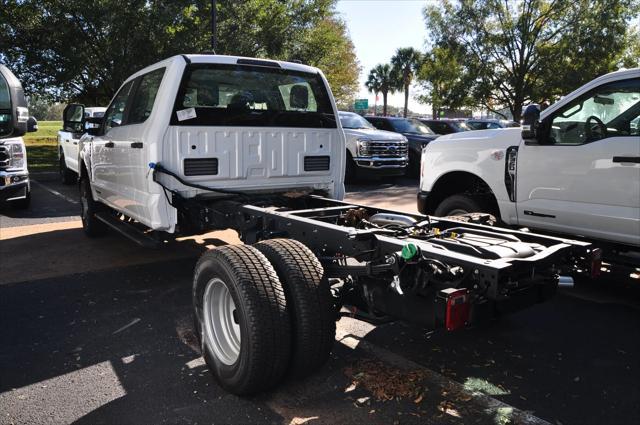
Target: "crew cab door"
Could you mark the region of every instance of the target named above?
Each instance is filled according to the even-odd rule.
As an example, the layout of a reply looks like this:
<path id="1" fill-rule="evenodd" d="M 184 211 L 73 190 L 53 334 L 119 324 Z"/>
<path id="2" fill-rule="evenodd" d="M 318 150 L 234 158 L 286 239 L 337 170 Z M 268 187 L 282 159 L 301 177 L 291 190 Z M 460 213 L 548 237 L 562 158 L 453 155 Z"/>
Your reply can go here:
<path id="1" fill-rule="evenodd" d="M 118 92 L 105 112 L 101 135 L 93 137 L 91 145 L 91 163 L 93 182 L 97 197 L 104 202 L 125 211 L 133 196 L 128 194 L 131 178 L 124 164 L 129 150 L 126 146 L 130 144 L 128 132 L 129 128 L 126 124 L 129 103 L 134 81 L 132 80 L 124 85 Z"/>
<path id="2" fill-rule="evenodd" d="M 638 126 L 640 114 L 640 78 L 631 78 L 602 85 L 572 100 L 543 120 L 540 127 L 542 143 L 526 142 L 519 147 L 517 166 L 517 204 L 518 220 L 521 225 L 629 244 L 640 245 L 640 132 Z"/>

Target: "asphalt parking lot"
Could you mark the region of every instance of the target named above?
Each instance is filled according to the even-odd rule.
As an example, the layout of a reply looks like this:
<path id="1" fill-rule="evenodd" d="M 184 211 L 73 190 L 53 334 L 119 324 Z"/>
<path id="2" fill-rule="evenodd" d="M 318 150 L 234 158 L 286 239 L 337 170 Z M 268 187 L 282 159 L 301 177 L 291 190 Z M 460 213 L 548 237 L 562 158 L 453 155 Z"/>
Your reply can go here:
<path id="1" fill-rule="evenodd" d="M 199 253 L 211 246 L 238 242 L 234 232 L 218 232 L 177 242 L 159 251 L 145 250 L 114 234 L 95 241 L 85 238 L 79 225 L 76 187 L 60 185 L 53 175 L 35 176 L 32 207 L 27 211 L 1 210 L 0 218 L 0 423 L 258 423 L 485 423 L 624 424 L 640 422 L 640 282 L 616 275 L 560 293 L 552 301 L 478 328 L 452 333 L 429 333 L 397 322 L 374 327 L 345 317 L 339 323 L 333 357 L 319 373 L 302 382 L 290 382 L 271 393 L 244 399 L 227 394 L 213 382 L 200 355 L 191 325 L 191 273 Z M 348 187 L 350 201 L 415 211 L 415 182 L 403 180 L 394 183 Z M 399 380 L 417 371 L 421 382 L 411 396 L 397 396 L 388 401 L 359 380 L 371 365 Z M 382 388 L 391 396 L 397 388 Z"/>

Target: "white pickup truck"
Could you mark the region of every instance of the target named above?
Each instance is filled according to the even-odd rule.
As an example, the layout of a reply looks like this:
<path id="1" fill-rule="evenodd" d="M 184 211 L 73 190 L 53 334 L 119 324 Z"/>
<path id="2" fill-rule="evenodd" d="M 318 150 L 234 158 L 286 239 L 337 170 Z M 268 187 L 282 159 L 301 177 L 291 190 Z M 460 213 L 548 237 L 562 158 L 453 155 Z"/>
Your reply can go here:
<path id="1" fill-rule="evenodd" d="M 525 112 L 522 128 L 488 130 L 458 133 L 440 137 L 423 151 L 418 209 L 424 214 L 451 215 L 473 211 L 481 211 L 493 214 L 509 225 L 526 227 L 543 231 L 576 236 L 595 241 L 613 261 L 640 265 L 640 258 L 634 254 L 640 247 L 640 68 L 611 73 L 600 77 L 579 88 L 541 113 L 537 105 L 530 105 Z"/>
<path id="2" fill-rule="evenodd" d="M 81 138 L 79 168 L 83 227 L 88 236 L 98 236 L 110 227 L 142 245 L 156 246 L 176 236 L 229 228 L 237 231 L 245 245 L 219 246 L 203 254 L 196 266 L 192 285 L 196 330 L 206 362 L 221 386 L 238 395 L 267 390 L 287 376 L 302 376 L 313 372 L 327 360 L 334 340 L 335 323 L 344 305 L 364 321 L 402 319 L 430 329 L 453 330 L 550 299 L 563 281 L 559 275 L 571 272 L 584 258 L 588 244 L 570 240 L 386 210 L 341 202 L 344 194 L 345 138 L 329 86 L 321 70 L 296 63 L 217 55 L 179 55 L 147 67 L 126 80 L 113 99 L 103 118 L 84 118 L 83 105 L 71 105 L 65 127 L 89 129 Z"/>
<path id="3" fill-rule="evenodd" d="M 356 180 L 361 177 L 368 177 L 379 178 L 385 176 L 404 176 L 409 160 L 408 153 L 408 139 L 401 134 L 377 129 L 363 117 L 353 112 L 340 111 L 339 116 L 346 140 L 346 164 L 345 179 L 348 183 Z"/>
<path id="4" fill-rule="evenodd" d="M 20 209 L 29 208 L 31 197 L 31 188 L 27 164 L 27 156 L 25 144 L 21 136 L 28 132 L 37 131 L 37 123 L 33 117 L 29 117 L 27 104 L 21 83 L 7 67 L 0 64 L 0 206 L 8 204 Z"/>
<path id="5" fill-rule="evenodd" d="M 71 126 L 65 127 L 59 131 L 57 136 L 58 148 L 58 156 L 59 170 L 61 181 L 65 184 L 72 184 L 77 182 L 78 174 L 79 152 L 78 145 L 79 139 L 86 129 Z M 63 113 L 63 123 L 77 122 L 81 121 L 80 117 L 69 115 L 68 114 L 74 114 L 83 113 L 80 109 L 72 107 L 66 107 Z M 84 107 L 84 118 L 102 118 L 106 109 L 105 107 Z"/>

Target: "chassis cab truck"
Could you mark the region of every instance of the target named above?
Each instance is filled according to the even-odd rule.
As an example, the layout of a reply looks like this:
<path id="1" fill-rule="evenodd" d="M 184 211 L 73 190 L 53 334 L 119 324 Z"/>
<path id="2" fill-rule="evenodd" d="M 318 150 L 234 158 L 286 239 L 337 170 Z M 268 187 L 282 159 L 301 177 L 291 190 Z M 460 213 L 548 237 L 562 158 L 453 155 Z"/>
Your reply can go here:
<path id="1" fill-rule="evenodd" d="M 334 340 L 335 322 L 344 306 L 366 321 L 402 319 L 430 329 L 453 330 L 549 299 L 557 289 L 560 275 L 570 271 L 581 259 L 588 244 L 534 234 L 344 203 L 345 137 L 329 85 L 319 69 L 299 64 L 241 57 L 207 55 L 179 55 L 145 68 L 124 81 L 101 119 L 88 118 L 89 132 L 80 138 L 80 183 L 83 228 L 92 238 L 111 228 L 141 244 L 152 246 L 179 235 L 193 235 L 217 229 L 236 229 L 244 245 L 218 247 L 203 254 L 195 268 L 192 290 L 196 332 L 206 361 L 219 384 L 234 394 L 250 394 L 270 389 L 287 376 L 299 377 L 314 372 L 327 360 Z M 74 105 L 80 112 L 69 116 L 83 117 L 82 105 Z"/>

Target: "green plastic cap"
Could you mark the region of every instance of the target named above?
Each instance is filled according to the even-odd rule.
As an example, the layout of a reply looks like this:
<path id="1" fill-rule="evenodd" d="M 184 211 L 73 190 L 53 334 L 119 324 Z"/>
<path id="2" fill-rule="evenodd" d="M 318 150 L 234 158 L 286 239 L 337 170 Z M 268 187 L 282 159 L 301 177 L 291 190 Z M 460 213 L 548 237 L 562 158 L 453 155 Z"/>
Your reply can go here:
<path id="1" fill-rule="evenodd" d="M 401 255 L 404 260 L 410 260 L 417 254 L 418 250 L 418 249 L 414 244 L 410 243 L 409 243 L 402 248 Z"/>

